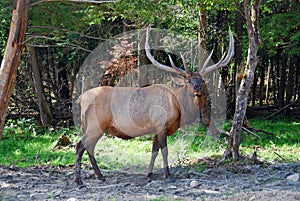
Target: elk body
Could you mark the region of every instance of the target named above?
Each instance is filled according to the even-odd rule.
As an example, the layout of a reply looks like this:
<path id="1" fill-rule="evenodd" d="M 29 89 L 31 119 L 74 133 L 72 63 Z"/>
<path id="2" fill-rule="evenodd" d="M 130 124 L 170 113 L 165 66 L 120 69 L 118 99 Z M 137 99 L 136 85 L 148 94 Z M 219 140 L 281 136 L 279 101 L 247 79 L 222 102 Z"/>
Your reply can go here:
<path id="1" fill-rule="evenodd" d="M 75 180 L 79 185 L 83 185 L 81 177 L 81 161 L 84 151 L 87 150 L 92 166 L 98 179 L 105 180 L 96 162 L 94 155 L 95 146 L 105 131 L 117 137 L 124 139 L 128 139 L 149 134 L 154 134 L 152 149 L 152 154 L 147 177 L 151 180 L 154 163 L 160 149 L 163 157 L 164 171 L 164 178 L 170 178 L 167 156 L 168 158 L 167 137 L 173 134 L 182 126 L 192 122 L 199 117 L 200 112 L 204 107 L 204 103 L 208 96 L 205 84 L 202 78 L 205 74 L 216 69 L 227 65 L 234 53 L 233 47 L 234 43 L 232 34 L 229 30 L 230 45 L 227 55 L 224 54 L 219 62 L 206 68 L 206 66 L 211 57 L 212 52 L 204 63 L 204 70 L 200 72 L 190 73 L 175 66 L 170 57 L 172 67 L 166 66 L 155 60 L 151 54 L 148 39 L 148 31 L 147 29 L 145 48 L 147 56 L 152 63 L 159 68 L 173 73 L 180 74 L 183 78 L 183 85 L 179 87 L 172 87 L 167 85 L 157 84 L 142 88 L 126 87 L 110 87 L 106 86 L 94 88 L 87 91 L 80 96 L 78 100 L 81 108 L 81 117 L 84 127 L 83 136 L 76 146 L 76 157 Z"/>

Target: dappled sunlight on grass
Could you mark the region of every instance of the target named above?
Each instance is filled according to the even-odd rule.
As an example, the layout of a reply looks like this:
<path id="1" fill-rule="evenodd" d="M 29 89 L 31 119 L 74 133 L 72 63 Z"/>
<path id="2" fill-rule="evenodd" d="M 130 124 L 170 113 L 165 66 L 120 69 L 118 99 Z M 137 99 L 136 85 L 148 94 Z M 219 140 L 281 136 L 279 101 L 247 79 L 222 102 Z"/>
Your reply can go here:
<path id="1" fill-rule="evenodd" d="M 250 120 L 251 126 L 257 130 L 261 130 L 262 132 L 258 131 L 256 134 L 260 137 L 257 137 L 246 132 L 243 132 L 242 141 L 241 151 L 249 155 L 253 153 L 253 149 L 256 148 L 258 154 L 261 159 L 266 161 L 273 162 L 281 162 L 300 161 L 300 123 L 293 119 L 284 119 L 266 120 L 263 118 L 256 118 Z"/>
<path id="2" fill-rule="evenodd" d="M 21 167 L 44 165 L 75 165 L 75 147 L 71 146 L 64 149 L 53 149 L 62 133 L 65 133 L 74 145 L 81 137 L 77 129 L 73 128 L 67 128 L 56 130 L 38 127 L 33 120 L 23 120 L 16 122 L 9 122 L 4 131 L 3 135 L 3 139 L 0 143 L 0 165 L 13 165 Z M 300 123 L 292 119 L 286 119 L 266 120 L 262 118 L 249 119 L 251 125 L 257 130 L 262 130 L 266 132 L 256 132 L 257 136 L 244 131 L 242 132 L 241 154 L 250 156 L 256 148 L 259 160 L 271 162 L 281 162 L 300 161 Z M 96 147 L 95 154 L 97 161 L 100 167 L 106 169 L 121 169 L 133 167 L 133 171 L 146 171 L 150 161 L 153 135 L 148 135 L 139 138 L 128 140 L 123 140 L 109 136 L 105 136 L 100 140 Z M 227 136 L 218 137 L 208 136 L 203 126 L 190 126 L 181 129 L 172 136 L 168 137 L 169 163 L 171 166 L 179 164 L 186 159 L 194 159 L 210 157 L 218 158 L 222 155 L 226 146 Z M 156 169 L 162 167 L 162 156 L 159 152 L 155 165 Z M 87 154 L 83 154 L 83 164 L 87 167 L 91 167 Z M 225 130 L 229 131 L 231 122 L 227 121 L 224 126 Z"/>

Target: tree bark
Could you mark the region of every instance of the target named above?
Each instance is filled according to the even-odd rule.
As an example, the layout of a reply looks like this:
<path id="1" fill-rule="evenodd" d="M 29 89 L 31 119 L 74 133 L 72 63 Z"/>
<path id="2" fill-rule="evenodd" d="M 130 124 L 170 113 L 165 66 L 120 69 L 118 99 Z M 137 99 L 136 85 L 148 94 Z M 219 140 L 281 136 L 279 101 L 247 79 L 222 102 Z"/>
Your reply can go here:
<path id="1" fill-rule="evenodd" d="M 235 21 L 235 31 L 236 35 L 235 50 L 234 61 L 235 59 L 234 68 L 234 73 L 233 77 L 234 87 L 233 94 L 234 92 L 233 99 L 233 100 L 232 112 L 233 110 L 232 114 L 234 114 L 234 107 L 236 104 L 237 93 L 240 83 L 241 78 L 240 75 L 244 72 L 241 72 L 242 54 L 242 42 L 241 44 L 243 31 L 242 29 L 243 25 L 243 17 L 241 13 L 243 9 L 243 3 L 241 2 L 240 1 L 237 5 L 237 7 L 238 11 L 236 12 Z"/>
<path id="2" fill-rule="evenodd" d="M 10 98 L 14 83 L 23 47 L 24 47 L 25 36 L 27 24 L 29 7 L 30 7 L 30 0 L 14 0 L 14 6 L 12 12 L 12 17 L 10 26 L 10 30 L 6 47 L 0 70 L 0 140 L 2 137 L 2 133 L 4 128 L 5 120 Z"/>
<path id="3" fill-rule="evenodd" d="M 37 59 L 35 48 L 36 47 L 30 47 L 30 53 L 32 68 L 33 77 L 36 94 L 38 100 L 38 104 L 40 115 L 41 121 L 44 126 L 51 124 L 51 121 L 52 117 L 50 107 L 45 97 L 44 92 L 41 75 L 38 64 Z"/>
<path id="4" fill-rule="evenodd" d="M 199 61 L 198 65 L 199 65 L 201 69 L 206 59 L 206 53 L 205 55 L 206 47 L 206 8 L 205 4 L 201 4 L 198 13 L 198 47 Z"/>
<path id="5" fill-rule="evenodd" d="M 249 42 L 248 49 L 247 61 L 244 73 L 239 89 L 237 96 L 236 107 L 231 129 L 230 136 L 227 147 L 221 160 L 223 161 L 231 155 L 235 161 L 239 159 L 239 148 L 241 140 L 241 134 L 243 122 L 247 108 L 248 96 L 250 90 L 250 86 L 252 81 L 254 77 L 255 69 L 257 65 L 258 61 L 257 53 L 260 43 L 258 22 L 259 16 L 259 7 L 262 0 L 254 0 L 250 4 L 249 0 L 244 0 L 244 11 L 247 28 L 248 38 Z"/>

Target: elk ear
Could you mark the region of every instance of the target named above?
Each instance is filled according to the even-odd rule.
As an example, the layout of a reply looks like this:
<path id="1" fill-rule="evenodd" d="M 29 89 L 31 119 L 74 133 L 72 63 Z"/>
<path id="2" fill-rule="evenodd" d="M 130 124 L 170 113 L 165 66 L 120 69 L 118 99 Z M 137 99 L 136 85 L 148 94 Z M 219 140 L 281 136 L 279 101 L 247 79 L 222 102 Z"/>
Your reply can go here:
<path id="1" fill-rule="evenodd" d="M 175 82 L 175 85 L 180 86 L 186 85 L 185 84 L 184 80 L 179 78 L 173 77 L 171 75 L 171 79 L 174 84 Z"/>

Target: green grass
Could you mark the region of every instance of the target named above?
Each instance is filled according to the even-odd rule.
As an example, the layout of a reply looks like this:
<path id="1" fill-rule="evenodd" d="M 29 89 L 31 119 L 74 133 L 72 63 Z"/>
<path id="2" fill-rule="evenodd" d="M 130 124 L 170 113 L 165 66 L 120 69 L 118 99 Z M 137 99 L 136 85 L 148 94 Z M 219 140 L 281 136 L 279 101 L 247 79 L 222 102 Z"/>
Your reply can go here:
<path id="1" fill-rule="evenodd" d="M 62 133 L 65 133 L 70 140 L 75 143 L 80 139 L 79 133 L 75 128 L 53 129 L 39 127 L 34 120 L 21 119 L 17 121 L 9 120 L 6 124 L 2 139 L 0 142 L 0 165 L 14 165 L 19 167 L 23 167 L 45 165 L 73 165 L 75 161 L 75 148 L 71 146 L 64 149 L 53 149 Z M 257 132 L 258 137 L 247 132 L 242 132 L 241 154 L 250 156 L 253 152 L 254 147 L 258 148 L 258 155 L 260 160 L 272 162 L 283 162 L 300 161 L 300 124 L 299 120 L 279 118 L 274 120 L 266 120 L 262 118 L 249 119 L 250 123 L 256 130 L 263 130 L 271 134 L 266 134 L 261 132 Z M 145 170 L 149 163 L 151 155 L 152 136 L 150 135 L 130 140 L 123 140 L 110 137 L 105 137 L 101 139 L 97 145 L 95 153 L 99 167 L 106 169 L 119 169 L 129 167 L 136 167 L 135 169 Z M 226 146 L 226 137 L 215 138 L 207 135 L 205 129 L 201 126 L 191 126 L 180 130 L 174 135 L 168 138 L 169 160 L 170 164 L 184 165 L 185 160 L 208 157 L 220 158 Z M 87 154 L 84 154 L 83 163 L 90 167 Z M 161 154 L 159 154 L 155 167 L 161 167 Z M 196 167 L 199 172 L 205 170 L 205 165 L 200 164 Z M 227 122 L 223 128 L 228 131 L 231 123 Z"/>
<path id="2" fill-rule="evenodd" d="M 76 138 L 74 129 L 62 129 L 57 131 L 51 130 L 53 129 L 38 128 L 33 120 L 28 120 L 23 119 L 16 121 L 8 121 L 3 132 L 2 141 L 0 141 L 0 165 L 14 165 L 20 167 L 36 166 L 48 164 L 49 165 L 66 165 L 74 163 L 75 159 L 74 151 L 73 149 L 61 150 L 55 150 L 53 149 L 57 142 L 60 136 L 63 132 L 70 136 L 74 139 Z"/>
<path id="3" fill-rule="evenodd" d="M 279 118 L 272 120 L 266 120 L 262 118 L 257 118 L 250 120 L 250 124 L 257 130 L 263 130 L 269 133 L 268 134 L 261 132 L 256 133 L 259 137 L 253 135 L 243 131 L 243 140 L 241 144 L 241 149 L 242 153 L 250 155 L 253 151 L 254 146 L 258 147 L 258 153 L 260 158 L 267 161 L 274 162 L 283 162 L 300 161 L 300 121 L 295 119 L 291 119 Z"/>

